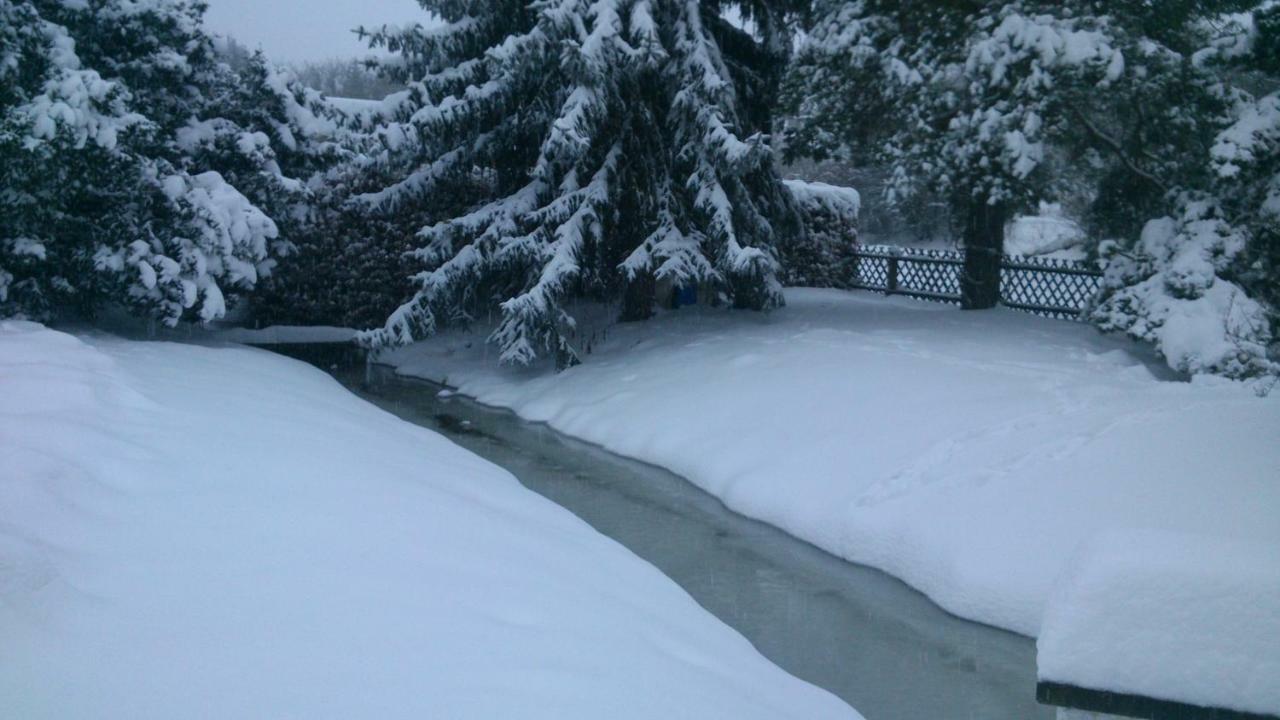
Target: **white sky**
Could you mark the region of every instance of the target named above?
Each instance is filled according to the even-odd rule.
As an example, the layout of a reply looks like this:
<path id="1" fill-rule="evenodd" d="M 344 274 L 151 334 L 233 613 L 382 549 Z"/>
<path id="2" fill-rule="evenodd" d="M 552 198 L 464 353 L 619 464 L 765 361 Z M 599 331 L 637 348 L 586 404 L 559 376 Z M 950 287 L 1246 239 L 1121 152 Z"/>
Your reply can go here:
<path id="1" fill-rule="evenodd" d="M 207 0 L 209 7 L 205 17 L 206 29 L 216 33 L 230 34 L 251 49 L 261 48 L 273 61 L 287 63 L 364 56 L 369 49 L 350 31 L 361 25 L 372 26 L 388 23 L 426 22 L 429 15 L 413 0 Z"/>

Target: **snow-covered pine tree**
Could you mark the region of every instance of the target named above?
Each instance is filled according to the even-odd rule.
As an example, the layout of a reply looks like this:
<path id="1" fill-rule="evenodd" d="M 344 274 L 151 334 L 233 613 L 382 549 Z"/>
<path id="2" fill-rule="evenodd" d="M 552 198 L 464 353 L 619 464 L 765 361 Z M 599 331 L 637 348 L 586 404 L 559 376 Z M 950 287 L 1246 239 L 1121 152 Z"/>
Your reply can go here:
<path id="1" fill-rule="evenodd" d="M 646 317 L 652 305 L 655 280 L 713 285 L 722 299 L 739 307 L 766 309 L 782 303 L 774 245 L 798 221 L 792 199 L 777 177 L 768 143 L 769 99 L 789 47 L 784 19 L 794 2 L 771 0 L 737 3 L 702 0 L 422 0 L 421 5 L 444 21 L 441 27 L 380 28 L 370 32 L 373 44 L 394 52 L 384 69 L 410 89 L 388 100 L 387 123 L 377 130 L 381 145 L 366 167 L 387 184 L 357 199 L 372 211 L 408 219 L 421 245 L 412 256 L 425 267 L 415 278 L 416 294 L 365 340 L 373 344 L 403 343 L 427 335 L 444 323 L 468 319 L 496 304 L 502 320 L 491 336 L 505 361 L 527 364 L 546 351 L 571 364 L 577 356 L 566 299 L 577 297 L 624 301 L 624 317 Z M 751 34 L 721 17 L 727 6 L 736 5 L 756 28 Z"/>
<path id="2" fill-rule="evenodd" d="M 1094 320 L 1105 329 L 1121 329 L 1154 342 L 1173 366 L 1190 372 L 1254 373 L 1266 363 L 1256 352 L 1266 339 L 1226 314 L 1245 300 L 1187 311 L 1215 319 L 1215 330 L 1201 326 L 1196 334 L 1208 349 L 1198 353 L 1182 342 L 1189 334 L 1161 332 L 1173 305 L 1147 292 L 1127 293 L 1125 288 L 1160 286 L 1170 265 L 1203 256 L 1201 285 L 1223 282 L 1216 299 L 1244 298 L 1234 283 L 1246 242 L 1225 226 L 1203 234 L 1201 222 L 1224 220 L 1226 212 L 1210 195 L 1209 149 L 1229 118 L 1236 94 L 1203 55 L 1222 16 L 1258 5 L 1250 0 L 1201 0 L 1167 3 L 1038 0 L 904 3 L 887 0 L 828 0 L 819 3 L 816 21 L 793 66 L 784 95 L 793 118 L 787 133 L 790 152 L 820 155 L 846 150 L 892 167 L 891 198 L 902 199 L 923 186 L 949 196 L 956 215 L 966 219 L 966 282 L 981 273 L 989 290 L 997 286 L 1002 221 L 1010 212 L 1059 194 L 1065 185 L 1093 185 L 1096 199 L 1090 220 L 1094 232 L 1114 238 L 1111 255 L 1142 256 L 1124 270 L 1116 264 Z M 1166 233 L 1164 241 L 1142 229 L 1155 216 L 1198 230 Z M 1230 345 L 1230 336 L 1249 358 L 1225 362 L 1217 351 Z M 1195 236 L 1197 250 L 1181 253 L 1175 247 Z M 1185 288 L 1187 302 L 1203 297 Z"/>
<path id="3" fill-rule="evenodd" d="M 121 303 L 172 325 L 182 318 L 209 320 L 224 314 L 229 293 L 251 289 L 288 247 L 276 222 L 226 179 L 225 173 L 253 185 L 264 202 L 272 190 L 294 185 L 280 173 L 274 150 L 261 141 L 276 126 L 244 127 L 219 116 L 233 108 L 220 93 L 235 86 L 201 26 L 202 4 L 171 0 L 97 0 L 83 4 L 35 0 L 0 0 L 1 32 L 5 34 L 0 75 L 0 312 L 45 318 L 70 305 L 90 311 L 103 302 Z"/>
<path id="4" fill-rule="evenodd" d="M 354 308 L 366 305 L 366 299 L 349 297 L 335 280 L 352 267 L 346 255 L 359 250 L 341 236 L 340 204 L 348 193 L 346 170 L 353 158 L 352 142 L 343 121 L 345 115 L 313 89 L 301 83 L 292 71 L 272 66 L 260 51 L 243 56 L 232 73 L 220 72 L 216 83 L 207 90 L 211 119 L 192 118 L 176 133 L 180 147 L 193 165 L 214 168 L 277 223 L 281 238 L 289 242 L 288 257 L 259 282 L 253 291 L 252 316 L 256 322 L 304 324 L 348 324 L 350 319 L 333 312 L 339 299 Z M 235 51 L 235 44 L 218 37 L 214 42 L 222 56 Z"/>
<path id="5" fill-rule="evenodd" d="M 413 234 L 421 227 L 424 217 L 436 217 L 465 198 L 479 198 L 469 177 L 460 177 L 393 210 L 372 208 L 362 199 L 402 180 L 411 170 L 389 161 L 388 147 L 400 148 L 395 133 L 386 132 L 389 125 L 399 122 L 404 93 L 395 93 L 380 103 L 346 104 L 326 99 L 320 111 L 323 117 L 335 116 L 342 160 L 332 164 L 314 178 L 308 231 L 293 241 L 290 256 L 253 294 L 252 317 L 257 323 L 336 325 L 351 327 L 377 327 L 413 294 L 405 263 L 405 255 L 413 248 Z"/>
<path id="6" fill-rule="evenodd" d="M 385 186 L 366 156 L 370 143 L 380 148 L 376 133 L 367 130 L 382 123 L 375 113 L 340 113 L 339 130 L 346 159 L 328 168 L 316 184 L 309 205 L 311 213 L 307 231 L 294 240 L 291 254 L 254 293 L 252 307 L 254 322 L 270 324 L 309 324 L 367 327 L 379 325 L 412 294 L 404 268 L 404 254 L 409 251 L 413 229 L 407 218 L 394 214 L 370 214 L 359 202 L 348 202 L 355 195 Z M 434 195 L 417 205 L 418 211 L 440 197 Z M 460 191 L 455 185 L 449 193 Z"/>
<path id="7" fill-rule="evenodd" d="M 1266 74 L 1273 79 L 1280 77 L 1280 3 L 1272 2 L 1260 2 L 1249 14 L 1251 27 L 1245 29 L 1245 34 L 1247 51 L 1241 60 L 1255 71 Z"/>
<path id="8" fill-rule="evenodd" d="M 1240 15 L 1218 24 L 1224 30 L 1215 45 L 1214 60 L 1248 84 L 1249 92 L 1242 93 L 1233 105 L 1230 124 L 1217 135 L 1210 150 L 1215 193 L 1249 236 L 1242 258 L 1238 280 L 1248 293 L 1268 306 L 1273 340 L 1280 337 L 1280 2 L 1262 4 L 1251 13 Z"/>
<path id="9" fill-rule="evenodd" d="M 1197 145 L 1180 148 L 1191 165 L 1191 172 L 1169 176 L 1161 215 L 1146 222 L 1135 240 L 1125 236 L 1102 247 L 1110 258 L 1102 296 L 1093 311 L 1093 320 L 1104 330 L 1119 330 L 1155 344 L 1173 368 L 1190 373 L 1210 372 L 1240 379 L 1280 370 L 1268 349 L 1280 321 L 1280 266 L 1277 261 L 1277 223 L 1280 219 L 1280 110 L 1274 90 L 1280 82 L 1268 65 L 1270 52 L 1256 47 L 1275 31 L 1270 26 L 1277 7 L 1269 3 L 1246 2 L 1242 13 L 1240 3 L 1191 8 L 1192 25 L 1171 36 L 1166 18 L 1157 24 L 1167 32 L 1157 36 L 1185 62 L 1182 83 L 1169 83 L 1165 104 L 1199 109 L 1188 98 L 1211 97 L 1213 112 L 1193 115 L 1194 123 L 1206 136 Z M 1260 98 L 1252 93 L 1259 87 L 1274 91 Z"/>
<path id="10" fill-rule="evenodd" d="M 349 157 L 350 152 L 341 142 L 340 114 L 316 91 L 301 84 L 290 71 L 273 67 L 260 51 L 249 54 L 239 69 L 221 68 L 211 73 L 198 110 L 175 133 L 176 144 L 186 166 L 214 169 L 277 223 L 282 237 L 295 242 L 316 219 L 315 195 L 326 191 L 324 174 Z"/>

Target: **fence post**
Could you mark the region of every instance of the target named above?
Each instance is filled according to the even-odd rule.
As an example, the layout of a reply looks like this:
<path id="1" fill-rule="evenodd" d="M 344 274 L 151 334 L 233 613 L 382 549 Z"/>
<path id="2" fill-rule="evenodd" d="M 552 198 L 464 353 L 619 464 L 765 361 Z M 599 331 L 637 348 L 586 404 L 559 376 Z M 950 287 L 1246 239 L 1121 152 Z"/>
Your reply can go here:
<path id="1" fill-rule="evenodd" d="M 890 250 L 887 262 L 886 287 L 885 295 L 893 295 L 898 291 L 899 281 L 899 266 L 900 252 L 896 247 Z"/>
<path id="2" fill-rule="evenodd" d="M 965 252 L 960 280 L 962 309 L 983 309 L 995 307 L 1000 301 L 1001 259 L 1003 253 L 1005 208 L 1002 204 L 990 204 L 985 196 L 970 200 L 964 238 Z"/>

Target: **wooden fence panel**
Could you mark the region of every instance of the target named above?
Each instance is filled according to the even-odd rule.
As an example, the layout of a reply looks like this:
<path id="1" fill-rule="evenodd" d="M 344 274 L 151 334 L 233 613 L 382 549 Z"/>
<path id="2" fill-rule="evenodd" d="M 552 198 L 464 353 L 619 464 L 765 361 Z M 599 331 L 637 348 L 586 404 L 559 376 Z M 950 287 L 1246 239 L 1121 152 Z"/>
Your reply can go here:
<path id="1" fill-rule="evenodd" d="M 1004 256 L 1001 261 L 1000 301 L 1002 305 L 1044 316 L 1079 320 L 1101 287 L 1102 272 L 1091 264 L 1051 258 Z M 855 245 L 856 275 L 851 286 L 895 295 L 904 295 L 930 301 L 960 304 L 960 277 L 965 255 L 962 250 L 938 250 L 885 246 Z"/>

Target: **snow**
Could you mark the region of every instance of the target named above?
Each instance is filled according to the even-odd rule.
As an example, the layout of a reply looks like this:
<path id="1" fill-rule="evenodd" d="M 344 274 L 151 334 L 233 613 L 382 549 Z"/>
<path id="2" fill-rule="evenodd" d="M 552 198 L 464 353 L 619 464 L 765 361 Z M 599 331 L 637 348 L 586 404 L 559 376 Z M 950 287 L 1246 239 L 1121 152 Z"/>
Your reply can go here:
<path id="1" fill-rule="evenodd" d="M 1242 168 L 1260 161 L 1280 143 L 1280 93 L 1273 93 L 1259 99 L 1255 102 L 1245 104 L 1235 122 L 1219 133 L 1211 150 L 1211 154 L 1217 174 L 1225 179 L 1241 173 Z"/>
<path id="2" fill-rule="evenodd" d="M 1275 546 L 1157 531 L 1105 533 L 1084 545 L 1049 602 L 1038 644 L 1038 672 L 1042 680 L 1252 713 L 1280 715 L 1280 556 Z"/>
<path id="3" fill-rule="evenodd" d="M 835 697 L 784 674 L 658 572 L 566 511 L 522 488 L 511 476 L 429 431 L 407 424 L 355 398 L 319 370 L 263 351 L 72 336 L 29 323 L 0 322 L 0 473 L 5 499 L 0 506 L 0 686 L 6 716 L 28 719 L 85 717 L 510 718 L 857 718 Z"/>
<path id="4" fill-rule="evenodd" d="M 169 243 L 135 241 L 121 248 L 99 247 L 94 258 L 98 270 L 120 269 L 127 265 L 137 269 L 137 284 L 129 287 L 128 292 L 133 298 L 144 298 L 156 306 L 156 313 L 166 325 L 175 326 L 186 311 L 200 303 L 197 315 L 204 323 L 220 318 L 226 313 L 226 300 L 219 283 L 230 289 L 252 287 L 259 277 L 270 269 L 268 241 L 279 237 L 279 230 L 274 221 L 216 172 L 209 171 L 193 175 L 173 174 L 165 176 L 158 183 L 174 213 L 190 220 L 181 227 L 196 237 L 172 237 Z"/>
<path id="5" fill-rule="evenodd" d="M 1260 399 L 1244 383 L 1160 379 L 1161 363 L 1127 340 L 1102 336 L 1084 324 L 1043 319 L 1006 310 L 965 313 L 949 307 L 863 293 L 790 288 L 786 307 L 767 315 L 684 308 L 643 324 L 620 324 L 593 338 L 594 352 L 565 372 L 500 367 L 481 336 L 452 333 L 385 355 L 402 373 L 445 381 L 466 394 L 620 453 L 671 469 L 717 496 L 735 511 L 758 518 L 849 560 L 884 569 L 921 590 L 954 614 L 1035 636 L 1055 579 L 1081 541 L 1114 528 L 1150 528 L 1239 538 L 1280 548 L 1280 392 Z"/>
<path id="6" fill-rule="evenodd" d="M 1099 31 L 1077 29 L 1071 21 L 1049 15 L 1028 16 L 1015 11 L 1005 15 L 989 36 L 975 43 L 966 62 L 971 73 L 980 69 L 989 71 L 991 85 L 999 85 L 1007 81 L 1010 66 L 1028 57 L 1034 57 L 1032 77 L 1038 82 L 1049 83 L 1050 79 L 1037 77 L 1037 70 L 1093 64 L 1106 66 L 1105 82 L 1115 82 L 1124 72 L 1124 57 L 1121 51 L 1112 47 L 1106 34 Z"/>
<path id="7" fill-rule="evenodd" d="M 1185 203 L 1179 218 L 1165 217 L 1149 221 L 1143 228 L 1138 257 L 1120 253 L 1108 264 L 1103 285 L 1114 289 L 1091 314 L 1102 329 L 1123 331 L 1136 338 L 1153 343 L 1172 368 L 1191 374 L 1212 373 L 1238 378 L 1274 371 L 1274 365 L 1266 355 L 1271 336 L 1265 307 L 1222 276 L 1245 247 L 1246 234 L 1223 218 L 1222 210 L 1213 202 L 1195 201 Z"/>
<path id="8" fill-rule="evenodd" d="M 327 96 L 326 99 L 329 104 L 346 113 L 357 115 L 368 112 L 375 112 L 382 106 L 383 101 L 379 100 L 331 96 Z"/>
<path id="9" fill-rule="evenodd" d="M 854 188 L 796 179 L 787 179 L 782 182 L 801 205 L 811 212 L 818 211 L 825 212 L 852 225 L 856 225 L 861 207 L 861 198 L 859 192 Z"/>
<path id="10" fill-rule="evenodd" d="M 1086 255 L 1084 248 L 1087 239 L 1083 230 L 1077 223 L 1063 215 L 1061 207 L 1057 204 L 1041 203 L 1038 214 L 1018 216 L 1007 226 L 1004 248 L 1006 254 L 1017 256 L 1044 256 L 1073 261 L 1083 260 Z"/>
<path id="11" fill-rule="evenodd" d="M 30 125 L 30 134 L 24 146 L 28 149 L 55 139 L 60 132 L 67 132 L 75 149 L 83 148 L 91 140 L 100 147 L 109 151 L 115 148 L 120 133 L 145 121 L 141 115 L 126 111 L 124 100 L 127 96 L 118 83 L 104 79 L 93 69 L 83 69 L 73 41 L 65 28 L 57 24 L 44 22 L 39 25 L 39 34 L 46 44 L 50 66 L 41 93 L 15 108 L 14 118 Z"/>

